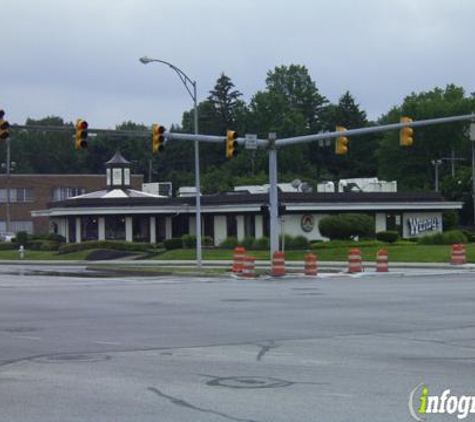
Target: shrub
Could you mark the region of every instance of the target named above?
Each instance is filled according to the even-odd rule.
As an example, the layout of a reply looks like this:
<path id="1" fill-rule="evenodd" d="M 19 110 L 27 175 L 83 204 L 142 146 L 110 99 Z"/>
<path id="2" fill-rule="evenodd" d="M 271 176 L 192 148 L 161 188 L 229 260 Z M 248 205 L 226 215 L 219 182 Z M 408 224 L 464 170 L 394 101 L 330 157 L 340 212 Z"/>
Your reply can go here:
<path id="1" fill-rule="evenodd" d="M 475 242 L 475 232 L 471 232 L 471 231 L 464 230 L 463 232 L 467 238 L 469 243 Z"/>
<path id="2" fill-rule="evenodd" d="M 236 237 L 228 237 L 222 242 L 221 242 L 219 246 L 223 248 L 230 249 L 234 248 L 239 245 L 238 241 Z"/>
<path id="3" fill-rule="evenodd" d="M 464 244 L 468 243 L 468 239 L 467 238 L 463 232 L 458 230 L 452 230 L 443 233 L 444 244 L 449 245 L 462 243 Z"/>
<path id="4" fill-rule="evenodd" d="M 18 249 L 18 245 L 12 242 L 0 242 L 0 251 L 5 250 L 13 250 Z"/>
<path id="5" fill-rule="evenodd" d="M 254 240 L 253 245 L 253 249 L 261 250 L 265 250 L 269 249 L 270 245 L 270 243 L 269 238 L 265 237 L 261 237 L 263 238 L 256 239 Z"/>
<path id="6" fill-rule="evenodd" d="M 376 234 L 376 239 L 383 242 L 392 243 L 396 242 L 399 238 L 400 237 L 398 232 L 389 230 L 387 231 L 381 231 L 377 233 Z"/>
<path id="7" fill-rule="evenodd" d="M 374 218 L 365 214 L 355 214 L 349 213 L 347 214 L 341 214 L 325 217 L 319 222 L 319 230 L 322 235 L 331 239 L 348 240 L 357 237 L 374 237 Z"/>
<path id="8" fill-rule="evenodd" d="M 89 241 L 78 243 L 72 243 L 61 245 L 59 248 L 58 253 L 62 254 L 65 253 L 70 253 L 84 250 L 93 249 L 107 249 L 129 251 L 135 251 L 144 252 L 154 248 L 154 246 L 150 244 L 146 243 L 141 243 L 121 241 L 116 241 L 106 240 L 104 241 Z"/>
<path id="9" fill-rule="evenodd" d="M 254 244 L 254 238 L 250 237 L 246 237 L 240 242 L 241 246 L 246 247 L 244 248 L 249 249 L 253 248 Z"/>
<path id="10" fill-rule="evenodd" d="M 214 245 L 214 239 L 210 236 L 204 236 L 202 239 L 202 245 L 206 247 L 213 247 Z"/>
<path id="11" fill-rule="evenodd" d="M 28 245 L 23 245 L 29 247 L 27 248 L 31 250 L 52 251 L 58 251 L 60 243 L 55 240 L 50 240 L 48 236 L 32 236 L 28 242 Z"/>
<path id="12" fill-rule="evenodd" d="M 181 238 L 171 238 L 170 239 L 166 239 L 163 243 L 166 250 L 170 250 L 179 249 L 183 247 L 183 243 Z"/>
<path id="13" fill-rule="evenodd" d="M 280 250 L 287 249 L 289 249 L 291 245 L 292 239 L 293 239 L 291 235 L 285 234 L 284 236 L 280 235 L 279 238 L 279 246 Z"/>
<path id="14" fill-rule="evenodd" d="M 196 248 L 196 235 L 186 234 L 181 237 L 182 242 L 182 246 L 185 248 L 187 248 L 191 249 Z M 176 249 L 178 248 L 173 248 Z"/>
<path id="15" fill-rule="evenodd" d="M 45 233 L 41 234 L 35 234 L 28 237 L 32 240 L 48 240 L 53 242 L 64 243 L 66 242 L 66 238 L 63 236 L 58 234 L 52 233 Z"/>
<path id="16" fill-rule="evenodd" d="M 447 231 L 453 230 L 457 228 L 459 220 L 457 211 L 453 210 L 447 210 L 442 213 L 443 227 L 443 229 Z"/>
<path id="17" fill-rule="evenodd" d="M 432 235 L 427 235 L 419 238 L 418 243 L 424 245 L 449 245 L 461 243 L 467 243 L 467 238 L 463 232 L 457 230 L 448 231 L 443 233 L 436 233 Z"/>
<path id="18" fill-rule="evenodd" d="M 25 231 L 20 231 L 16 233 L 16 242 L 18 245 L 22 245 L 26 247 L 28 244 L 28 233 Z"/>
<path id="19" fill-rule="evenodd" d="M 309 240 L 304 236 L 302 234 L 291 239 L 289 244 L 288 249 L 298 250 L 307 249 L 309 246 Z"/>

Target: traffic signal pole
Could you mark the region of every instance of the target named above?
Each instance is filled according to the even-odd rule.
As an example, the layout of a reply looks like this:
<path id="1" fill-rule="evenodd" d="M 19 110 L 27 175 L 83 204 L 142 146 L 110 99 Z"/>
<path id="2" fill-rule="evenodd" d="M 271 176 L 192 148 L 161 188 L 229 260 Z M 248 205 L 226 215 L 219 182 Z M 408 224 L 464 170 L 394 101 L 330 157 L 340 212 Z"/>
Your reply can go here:
<path id="1" fill-rule="evenodd" d="M 270 234 L 270 246 L 271 260 L 274 253 L 279 250 L 278 223 L 278 193 L 277 184 L 278 180 L 277 173 L 277 160 L 276 137 L 276 133 L 272 131 L 269 135 L 268 147 L 269 155 L 269 212 Z"/>
<path id="2" fill-rule="evenodd" d="M 363 135 L 380 132 L 394 130 L 399 130 L 406 127 L 411 127 L 413 128 L 423 126 L 446 123 L 471 120 L 475 120 L 475 114 L 471 114 L 469 115 L 465 115 L 439 118 L 408 122 L 406 123 L 399 123 L 356 129 L 351 129 L 344 131 L 344 136 L 347 137 Z M 275 142 L 278 147 L 283 146 L 304 143 L 333 138 L 341 137 L 343 132 L 339 131 L 334 132 L 330 132 L 289 138 L 280 139 Z"/>

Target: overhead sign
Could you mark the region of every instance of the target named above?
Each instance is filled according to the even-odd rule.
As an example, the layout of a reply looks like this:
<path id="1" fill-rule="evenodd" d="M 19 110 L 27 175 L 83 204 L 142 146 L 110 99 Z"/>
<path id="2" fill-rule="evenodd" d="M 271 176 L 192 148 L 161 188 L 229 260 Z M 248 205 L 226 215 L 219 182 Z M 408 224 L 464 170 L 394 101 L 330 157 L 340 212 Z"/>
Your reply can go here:
<path id="1" fill-rule="evenodd" d="M 256 150 L 257 148 L 257 134 L 246 134 L 245 137 L 246 138 L 245 145 L 245 149 Z"/>

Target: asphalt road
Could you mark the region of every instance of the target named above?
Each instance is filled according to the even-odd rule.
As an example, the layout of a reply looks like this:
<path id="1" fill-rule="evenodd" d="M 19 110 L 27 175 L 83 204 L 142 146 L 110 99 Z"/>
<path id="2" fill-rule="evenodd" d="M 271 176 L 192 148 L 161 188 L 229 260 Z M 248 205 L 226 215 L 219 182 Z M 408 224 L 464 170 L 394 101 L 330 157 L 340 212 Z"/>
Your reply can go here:
<path id="1" fill-rule="evenodd" d="M 217 421 L 269 422 L 282 421 L 410 421 L 408 403 L 410 391 L 421 383 L 427 384 L 432 394 L 449 387 L 454 394 L 475 395 L 475 278 L 473 272 L 464 274 L 393 276 L 361 278 L 339 277 L 317 279 L 253 280 L 166 277 L 107 279 L 54 277 L 0 274 L 0 422 L 107 421 Z M 428 415 L 436 420 L 457 420 L 456 416 Z"/>

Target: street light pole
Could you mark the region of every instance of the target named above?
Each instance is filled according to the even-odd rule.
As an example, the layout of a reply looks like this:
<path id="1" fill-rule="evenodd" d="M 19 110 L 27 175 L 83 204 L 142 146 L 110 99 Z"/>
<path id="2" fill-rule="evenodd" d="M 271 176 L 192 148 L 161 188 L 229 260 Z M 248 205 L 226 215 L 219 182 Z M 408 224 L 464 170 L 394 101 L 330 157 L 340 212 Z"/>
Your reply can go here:
<path id="1" fill-rule="evenodd" d="M 437 160 L 432 160 L 432 164 L 434 165 L 435 169 L 435 192 L 439 192 L 439 167 L 442 163 L 443 165 L 443 161 L 439 159 L 435 159 Z"/>
<path id="2" fill-rule="evenodd" d="M 196 207 L 196 255 L 197 265 L 200 269 L 202 266 L 201 232 L 201 217 L 200 180 L 199 157 L 199 141 L 195 139 L 194 144 L 195 166 L 195 185 Z M 180 79 L 193 100 L 194 108 L 194 132 L 196 136 L 198 133 L 198 117 L 197 94 L 197 85 L 196 81 L 192 81 L 181 69 L 170 63 L 162 60 L 145 57 L 141 57 L 139 61 L 144 64 L 155 62 L 161 63 L 166 65 L 173 69 Z M 190 89 L 189 85 L 193 86 L 193 90 Z"/>
<path id="3" fill-rule="evenodd" d="M 470 138 L 471 142 L 472 162 L 472 193 L 473 213 L 473 222 L 475 227 L 475 123 L 471 123 L 470 126 Z"/>

